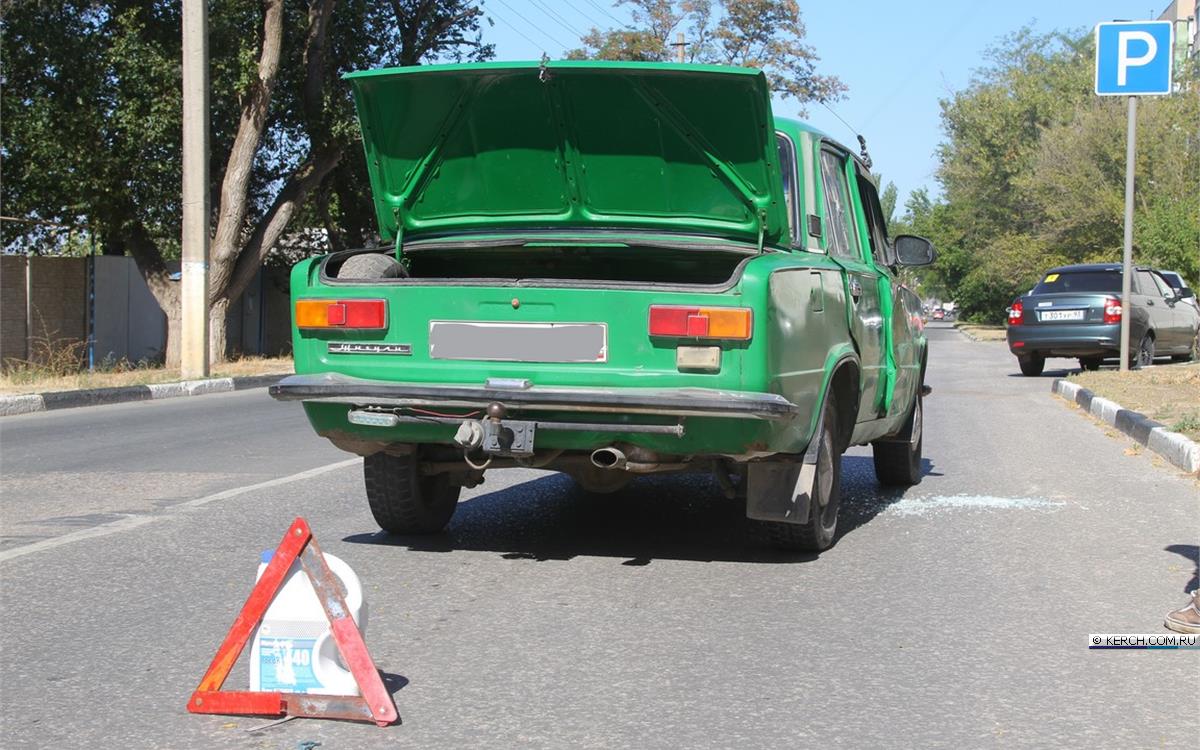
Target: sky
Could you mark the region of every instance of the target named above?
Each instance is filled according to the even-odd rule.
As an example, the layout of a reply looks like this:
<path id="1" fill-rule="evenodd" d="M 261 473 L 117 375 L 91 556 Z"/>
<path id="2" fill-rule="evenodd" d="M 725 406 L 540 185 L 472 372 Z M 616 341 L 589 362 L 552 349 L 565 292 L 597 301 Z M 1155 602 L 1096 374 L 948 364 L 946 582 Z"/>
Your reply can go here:
<path id="1" fill-rule="evenodd" d="M 849 89 L 843 100 L 830 104 L 837 116 L 817 103 L 808 104 L 804 119 L 845 144 L 856 145 L 855 132 L 865 135 L 875 171 L 898 186 L 901 205 L 912 190 L 924 187 L 937 196 L 935 149 L 941 140 L 939 100 L 968 85 L 972 70 L 984 64 L 984 53 L 1000 39 L 1028 24 L 1038 31 L 1089 29 L 1100 21 L 1156 19 L 1170 0 L 919 0 L 799 0 L 807 35 L 805 40 L 820 56 L 819 73 L 837 75 Z M 545 53 L 552 59 L 562 58 L 564 50 L 580 46 L 577 38 L 590 27 L 615 28 L 629 21 L 627 6 L 613 6 L 613 0 L 483 0 L 482 6 L 495 25 L 484 27 L 487 39 L 496 45 L 496 60 L 533 60 Z M 774 102 L 776 114 L 796 117 L 799 107 L 793 100 Z"/>

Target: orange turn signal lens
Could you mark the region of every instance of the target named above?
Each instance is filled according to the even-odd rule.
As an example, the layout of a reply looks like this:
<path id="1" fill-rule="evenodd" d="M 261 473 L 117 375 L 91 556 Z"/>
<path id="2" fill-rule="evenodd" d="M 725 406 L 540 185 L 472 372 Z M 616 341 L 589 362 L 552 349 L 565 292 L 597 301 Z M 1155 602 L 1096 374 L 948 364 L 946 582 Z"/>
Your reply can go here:
<path id="1" fill-rule="evenodd" d="M 751 337 L 751 310 L 746 308 L 701 308 L 700 313 L 708 317 L 708 336 L 712 338 L 746 340 Z"/>
<path id="2" fill-rule="evenodd" d="M 384 329 L 387 324 L 387 308 L 385 300 L 297 300 L 295 307 L 295 321 L 298 328 L 305 329 L 322 329 L 331 328 L 354 329 Z"/>

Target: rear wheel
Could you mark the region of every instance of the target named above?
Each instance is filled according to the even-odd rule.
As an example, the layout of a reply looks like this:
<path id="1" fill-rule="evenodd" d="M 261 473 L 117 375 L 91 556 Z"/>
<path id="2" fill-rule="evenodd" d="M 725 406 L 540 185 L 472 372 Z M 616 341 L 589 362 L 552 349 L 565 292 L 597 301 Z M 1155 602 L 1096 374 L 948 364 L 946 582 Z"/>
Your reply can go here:
<path id="1" fill-rule="evenodd" d="M 1147 332 L 1142 338 L 1136 350 L 1132 355 L 1131 369 L 1137 369 L 1152 365 L 1155 354 L 1155 343 L 1153 337 Z"/>
<path id="2" fill-rule="evenodd" d="M 875 471 L 878 481 L 885 486 L 909 486 L 919 484 L 922 478 L 921 467 L 923 436 L 923 400 L 919 389 L 907 421 L 897 440 L 886 442 L 877 442 L 872 445 Z"/>
<path id="3" fill-rule="evenodd" d="M 809 517 L 804 523 L 798 524 L 783 522 L 759 522 L 768 542 L 776 548 L 788 551 L 822 551 L 832 546 L 836 534 L 840 499 L 841 456 L 843 445 L 838 429 L 837 404 L 832 400 L 826 405 L 822 432 L 813 439 L 819 440 L 815 477 L 809 507 Z"/>
<path id="4" fill-rule="evenodd" d="M 1084 357 L 1079 359 L 1079 364 L 1083 370 L 1092 371 L 1098 370 L 1102 364 L 1102 359 L 1098 357 Z"/>
<path id="5" fill-rule="evenodd" d="M 1045 360 L 1044 356 L 1035 353 L 1033 354 L 1017 356 L 1021 372 L 1025 376 L 1040 376 L 1044 370 Z"/>
<path id="6" fill-rule="evenodd" d="M 396 534 L 427 534 L 442 531 L 455 511 L 461 487 L 451 484 L 446 474 L 426 476 L 420 474 L 416 454 L 398 456 L 384 453 L 378 453 L 364 458 L 364 475 L 366 494 L 372 515 L 382 530 Z"/>

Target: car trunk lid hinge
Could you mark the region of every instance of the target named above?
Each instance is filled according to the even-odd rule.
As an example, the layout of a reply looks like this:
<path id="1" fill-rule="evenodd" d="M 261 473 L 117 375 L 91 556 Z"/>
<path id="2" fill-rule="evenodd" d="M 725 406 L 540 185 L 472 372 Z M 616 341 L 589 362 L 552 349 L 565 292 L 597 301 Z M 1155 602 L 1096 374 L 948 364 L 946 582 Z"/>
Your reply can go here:
<path id="1" fill-rule="evenodd" d="M 765 236 L 767 221 L 767 213 L 765 208 L 760 208 L 758 211 L 758 228 L 757 249 L 757 253 L 762 254 L 764 247 Z"/>
<path id="2" fill-rule="evenodd" d="M 393 207 L 393 214 L 395 222 L 394 245 L 394 251 L 395 257 L 398 262 L 403 262 L 403 246 L 404 226 L 401 217 L 402 209 L 398 206 Z"/>

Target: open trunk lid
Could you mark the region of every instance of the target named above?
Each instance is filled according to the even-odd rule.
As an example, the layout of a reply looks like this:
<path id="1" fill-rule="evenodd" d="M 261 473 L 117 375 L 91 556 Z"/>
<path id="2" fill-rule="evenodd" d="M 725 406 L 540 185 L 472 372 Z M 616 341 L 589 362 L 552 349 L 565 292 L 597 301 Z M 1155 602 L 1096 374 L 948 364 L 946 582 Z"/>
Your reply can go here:
<path id="1" fill-rule="evenodd" d="M 520 228 L 550 229 L 607 227 L 702 234 L 755 243 L 779 241 L 787 225 L 768 88 L 761 71 L 731 67 L 566 61 L 545 63 L 494 63 L 400 68 L 350 73 L 379 224 L 384 240 L 405 240 L 413 235 Z"/>

